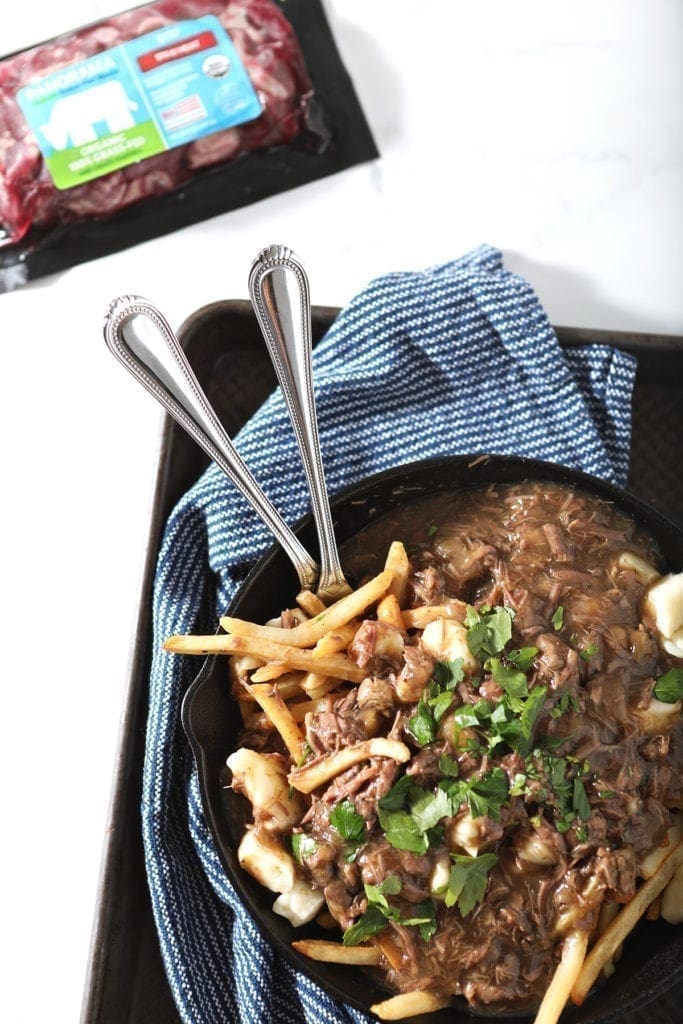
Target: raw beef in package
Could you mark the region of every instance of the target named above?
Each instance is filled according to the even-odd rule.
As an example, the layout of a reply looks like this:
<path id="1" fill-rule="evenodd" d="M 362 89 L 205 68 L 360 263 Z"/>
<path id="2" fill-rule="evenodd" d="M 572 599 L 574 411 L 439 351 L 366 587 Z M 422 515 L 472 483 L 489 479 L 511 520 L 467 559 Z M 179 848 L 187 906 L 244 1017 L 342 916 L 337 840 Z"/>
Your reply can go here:
<path id="1" fill-rule="evenodd" d="M 0 60 L 0 292 L 32 278 L 103 254 L 330 173 L 378 154 L 317 0 L 158 0 Z"/>

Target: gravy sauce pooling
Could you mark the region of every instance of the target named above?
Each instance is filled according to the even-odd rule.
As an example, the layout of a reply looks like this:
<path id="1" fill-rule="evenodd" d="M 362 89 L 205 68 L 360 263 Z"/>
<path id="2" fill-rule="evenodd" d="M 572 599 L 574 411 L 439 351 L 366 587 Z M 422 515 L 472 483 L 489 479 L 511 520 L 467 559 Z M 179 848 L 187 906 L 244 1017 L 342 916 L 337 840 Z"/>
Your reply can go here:
<path id="1" fill-rule="evenodd" d="M 476 608 L 464 622 L 485 638 L 478 668 L 451 686 L 453 700 L 441 718 L 425 693 L 430 674 L 408 643 L 399 655 L 371 623 L 354 640 L 355 659 L 368 670 L 368 680 L 342 705 L 315 717 L 306 731 L 314 753 L 330 748 L 329 729 L 336 729 L 339 742 L 354 742 L 368 735 L 369 711 L 375 712 L 373 729 L 409 744 L 413 753 L 405 774 L 431 795 L 462 793 L 463 805 L 428 831 L 428 848 L 399 849 L 378 819 L 378 801 L 389 796 L 389 807 L 406 810 L 395 784 L 405 773 L 389 761 L 339 778 L 330 791 L 315 797 L 302 829 L 316 844 L 315 853 L 304 860 L 305 877 L 324 889 L 329 910 L 343 929 L 349 929 L 367 909 L 363 884 L 380 885 L 391 875 L 399 881 L 395 918 L 418 919 L 431 899 L 436 919 L 426 929 L 391 921 L 380 934 L 388 983 L 397 992 L 425 988 L 440 994 L 462 993 L 473 1006 L 500 1010 L 538 1004 L 551 979 L 569 922 L 591 930 L 604 900 L 623 904 L 633 897 L 643 856 L 663 841 L 671 824 L 670 809 L 683 807 L 683 731 L 679 712 L 662 720 L 649 716 L 655 682 L 676 663 L 663 651 L 642 607 L 648 581 L 622 557 L 626 551 L 663 571 L 654 541 L 608 503 L 557 484 L 523 483 L 435 496 L 406 506 L 372 524 L 343 549 L 344 567 L 360 580 L 380 570 L 390 541 L 402 539 L 412 562 L 406 608 L 463 602 Z M 366 840 L 354 859 L 330 822 L 330 807 L 349 798 L 364 822 Z M 487 630 L 496 629 L 496 608 L 514 612 L 505 656 L 487 656 Z M 385 693 L 387 681 L 402 673 L 414 686 L 414 702 L 394 704 Z M 432 629 L 435 660 L 452 661 L 459 649 Z M 448 901 L 434 880 L 447 879 L 454 853 L 462 868 Z M 495 714 L 501 701 L 507 704 L 512 725 Z M 475 856 L 482 866 L 483 878 L 470 871 Z"/>

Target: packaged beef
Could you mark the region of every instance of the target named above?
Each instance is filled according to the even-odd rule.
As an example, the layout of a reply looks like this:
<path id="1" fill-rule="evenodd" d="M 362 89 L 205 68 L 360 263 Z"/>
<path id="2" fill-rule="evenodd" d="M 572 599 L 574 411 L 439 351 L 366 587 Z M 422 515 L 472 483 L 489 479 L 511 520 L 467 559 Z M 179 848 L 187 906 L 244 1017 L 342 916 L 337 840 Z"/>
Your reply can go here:
<path id="1" fill-rule="evenodd" d="M 374 144 L 336 50 L 318 0 L 277 4 L 271 0 L 159 0 L 69 33 L 0 61 L 0 291 L 31 278 L 113 250 L 376 156 Z M 303 53 L 294 24 L 305 18 L 308 53 Z M 340 84 L 346 95 L 346 109 L 337 104 Z"/>

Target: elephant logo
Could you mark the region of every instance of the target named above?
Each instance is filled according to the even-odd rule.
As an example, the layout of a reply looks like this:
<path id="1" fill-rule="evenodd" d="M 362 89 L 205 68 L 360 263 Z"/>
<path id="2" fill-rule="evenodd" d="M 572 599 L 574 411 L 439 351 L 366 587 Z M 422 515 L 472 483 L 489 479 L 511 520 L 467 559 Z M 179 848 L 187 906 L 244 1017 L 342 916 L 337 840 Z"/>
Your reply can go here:
<path id="1" fill-rule="evenodd" d="M 54 150 L 62 150 L 96 141 L 99 137 L 95 126 L 105 124 L 109 133 L 115 133 L 133 127 L 136 123 L 131 112 L 138 109 L 138 104 L 129 97 L 120 81 L 115 80 L 96 85 L 56 100 L 52 107 L 49 120 L 40 130 Z"/>

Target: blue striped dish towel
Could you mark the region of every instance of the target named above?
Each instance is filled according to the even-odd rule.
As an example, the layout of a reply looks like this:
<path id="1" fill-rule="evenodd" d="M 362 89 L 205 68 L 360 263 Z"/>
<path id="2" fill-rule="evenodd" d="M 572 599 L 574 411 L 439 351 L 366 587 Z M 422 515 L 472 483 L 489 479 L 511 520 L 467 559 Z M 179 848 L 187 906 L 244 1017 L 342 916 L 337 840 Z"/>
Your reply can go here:
<path id="1" fill-rule="evenodd" d="M 534 292 L 525 281 L 504 269 L 500 252 L 486 245 L 455 261 L 420 272 L 393 273 L 375 280 L 342 311 L 314 353 L 321 442 L 331 493 L 371 473 L 424 457 L 475 452 L 522 455 L 564 463 L 623 485 L 626 479 L 630 436 L 630 403 L 636 364 L 630 356 L 600 344 L 563 351 Z M 153 598 L 154 645 L 143 788 L 142 819 L 147 872 L 162 955 L 173 995 L 184 1024 L 345 1024 L 370 1020 L 366 1015 L 339 1004 L 282 960 L 262 938 L 222 870 L 201 812 L 196 773 L 180 722 L 181 700 L 200 662 L 163 653 L 161 643 L 171 633 L 212 632 L 254 560 L 271 545 L 269 534 L 235 489 L 212 466 L 180 501 L 170 517 L 160 551 Z M 307 493 L 283 399 L 276 392 L 240 432 L 235 443 L 276 506 L 292 524 L 308 509 Z"/>

